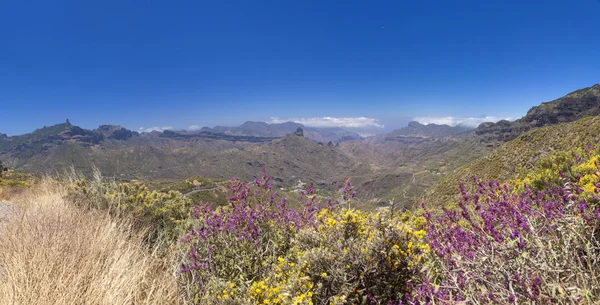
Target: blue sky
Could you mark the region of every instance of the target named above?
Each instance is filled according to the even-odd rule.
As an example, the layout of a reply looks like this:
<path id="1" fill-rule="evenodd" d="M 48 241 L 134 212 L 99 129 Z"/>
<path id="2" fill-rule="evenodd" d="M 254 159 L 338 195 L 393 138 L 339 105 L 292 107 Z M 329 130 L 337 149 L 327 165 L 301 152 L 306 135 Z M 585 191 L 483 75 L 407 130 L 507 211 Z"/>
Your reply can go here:
<path id="1" fill-rule="evenodd" d="M 122 1 L 5 1 L 0 8 L 0 131 L 9 135 L 29 132 L 41 126 L 59 123 L 68 118 L 75 124 L 88 128 L 108 123 L 122 125 L 132 129 L 165 126 L 181 129 L 193 126 L 235 125 L 247 120 L 275 121 L 293 118 L 321 124 L 314 118 L 331 117 L 331 125 L 361 116 L 386 128 L 372 127 L 375 131 L 400 127 L 413 117 L 520 117 L 532 106 L 600 82 L 600 22 L 600 0 L 494 1 L 257 1 Z"/>

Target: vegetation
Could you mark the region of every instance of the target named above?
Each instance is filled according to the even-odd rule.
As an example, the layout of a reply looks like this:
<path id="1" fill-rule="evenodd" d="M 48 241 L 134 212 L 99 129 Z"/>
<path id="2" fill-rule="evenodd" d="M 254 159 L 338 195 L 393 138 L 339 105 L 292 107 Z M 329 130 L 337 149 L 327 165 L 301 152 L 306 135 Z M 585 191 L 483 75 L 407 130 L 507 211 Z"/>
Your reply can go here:
<path id="1" fill-rule="evenodd" d="M 588 146 L 600 133 L 600 116 L 586 118 L 573 122 L 540 128 L 527 132 L 515 139 L 502 145 L 488 155 L 483 156 L 445 176 L 438 184 L 429 190 L 419 201 L 441 207 L 460 198 L 458 186 L 462 181 L 470 181 L 473 176 L 477 176 L 483 181 L 495 180 L 500 181 L 510 181 L 532 172 L 543 166 L 547 161 L 539 161 L 558 153 L 568 154 L 562 157 L 574 162 L 577 158 L 575 150 L 581 150 Z"/>
<path id="2" fill-rule="evenodd" d="M 97 170 L 92 178 L 74 175 L 65 181 L 39 179 L 11 170 L 0 170 L 0 198 L 12 200 L 13 204 L 0 203 L 0 303 L 101 304 L 127 303 L 134 304 L 448 304 L 595 304 L 600 297 L 600 156 L 600 117 L 588 117 L 576 121 L 530 130 L 451 173 L 443 175 L 478 154 L 494 149 L 473 134 L 461 134 L 463 142 L 453 139 L 442 141 L 402 136 L 381 146 L 393 149 L 396 139 L 415 146 L 369 164 L 355 165 L 370 152 L 363 146 L 349 145 L 357 154 L 346 154 L 333 147 L 325 147 L 293 134 L 264 145 L 228 151 L 227 156 L 253 163 L 240 169 L 243 173 L 263 164 L 266 168 L 258 177 L 225 181 L 197 176 L 184 180 L 120 182 L 113 178 L 103 178 Z M 408 211 L 395 200 L 376 209 L 365 209 L 350 181 L 324 176 L 337 165 L 369 194 L 381 198 L 375 183 L 405 198 L 416 195 L 432 181 L 442 178 L 441 183 L 423 198 L 425 203 Z M 376 179 L 370 175 L 392 159 L 408 161 L 417 155 L 430 161 L 414 164 L 397 164 L 401 169 L 387 171 Z M 564 106 L 561 101 L 530 111 L 530 118 L 547 108 L 558 113 L 558 124 L 579 106 Z M 283 172 L 291 178 L 307 172 L 324 182 L 283 186 Z M 593 87 L 566 96 L 595 103 Z M 58 135 L 83 137 L 87 135 L 67 123 Z M 136 137 L 110 125 L 103 131 L 130 140 Z M 481 128 L 509 128 L 502 133 L 511 138 L 513 124 L 502 122 Z M 396 181 L 409 183 L 396 188 Z M 37 133 L 58 132 L 52 128 Z M 266 175 L 272 169 L 277 177 Z M 414 124 L 411 129 L 425 130 Z"/>
<path id="3" fill-rule="evenodd" d="M 39 181 L 39 179 L 29 174 L 24 173 L 7 169 L 9 168 L 4 167 L 3 170 L 0 170 L 0 200 L 13 196 L 26 190 Z"/>
<path id="4" fill-rule="evenodd" d="M 8 171 L 8 168 L 3 165 L 1 161 L 0 162 L 0 178 L 2 178 L 2 177 L 4 173 L 4 172 Z"/>
<path id="5" fill-rule="evenodd" d="M 71 185 L 66 196 L 70 202 L 84 208 L 92 207 L 101 210 L 107 210 L 111 215 L 130 217 L 138 228 L 143 228 L 149 240 L 154 242 L 162 238 L 171 239 L 177 236 L 178 225 L 189 216 L 189 210 L 192 206 L 190 199 L 175 191 L 161 192 L 149 189 L 146 185 L 138 183 L 128 183 L 106 182 L 97 170 L 93 179 L 89 180 L 71 175 Z"/>
<path id="6" fill-rule="evenodd" d="M 581 190 L 568 186 L 558 187 L 541 192 L 530 189 L 526 184 L 520 193 L 516 194 L 508 186 L 493 182 L 485 184 L 476 182 L 478 189 L 474 194 L 464 191 L 457 210 L 446 210 L 440 218 L 427 214 L 428 240 L 433 253 L 430 262 L 429 271 L 415 298 L 435 302 L 461 301 L 484 304 L 522 304 L 533 303 L 556 304 L 579 303 L 590 304 L 596 302 L 599 293 L 600 275 L 600 244 L 598 237 L 600 209 L 583 200 Z"/>
<path id="7" fill-rule="evenodd" d="M 161 192 L 137 183 L 108 182 L 98 176 L 93 180 L 74 179 L 68 188 L 46 182 L 34 190 L 24 206 L 25 218 L 12 218 L 9 231 L 0 238 L 0 265 L 6 266 L 0 288 L 7 292 L 9 302 L 36 302 L 61 283 L 74 283 L 74 288 L 54 297 L 57 304 L 69 298 L 97 303 L 107 303 L 126 300 L 131 303 L 157 302 L 207 304 L 449 304 L 463 302 L 479 304 L 541 304 L 594 303 L 600 294 L 600 245 L 599 241 L 600 209 L 598 198 L 600 145 L 595 142 L 580 148 L 555 152 L 537 160 L 529 167 L 519 167 L 515 176 L 504 183 L 475 181 L 470 187 L 463 185 L 457 202 L 440 211 L 435 205 L 425 205 L 421 212 L 398 211 L 395 206 L 371 212 L 357 210 L 358 200 L 349 179 L 337 197 L 323 202 L 314 193 L 314 184 L 308 184 L 299 193 L 304 203 L 300 208 L 291 208 L 274 187 L 274 180 L 264 172 L 251 183 L 235 179 L 224 184 L 226 205 L 218 206 L 202 203 L 195 205 L 177 191 Z M 29 279 L 33 284 L 26 285 L 15 270 L 21 270 L 18 261 L 35 261 L 39 270 L 61 270 L 61 276 L 44 273 Z M 100 261 L 112 262 L 112 255 L 121 257 L 113 262 L 123 266 L 94 265 Z M 100 294 L 92 285 L 108 287 L 109 294 Z M 22 243 L 54 250 L 27 250 Z M 71 296 L 75 289 L 86 290 L 81 296 Z M 46 230 L 58 223 L 60 231 Z M 66 260 L 55 251 L 73 256 Z M 97 236 L 83 236 L 93 231 Z"/>
<path id="8" fill-rule="evenodd" d="M 461 186 L 461 196 L 455 204 L 442 210 L 426 205 L 425 217 L 391 208 L 373 212 L 363 212 L 353 208 L 357 203 L 352 185 L 347 182 L 337 201 L 320 202 L 313 194 L 315 188 L 311 183 L 300 193 L 305 199 L 302 209 L 293 209 L 274 191 L 272 178 L 264 173 L 250 184 L 235 179 L 226 184 L 226 206 L 199 205 L 191 209 L 190 217 L 176 223 L 182 236 L 177 242 L 175 261 L 185 302 L 201 304 L 398 304 L 429 304 L 462 302 L 498 304 L 549 303 L 593 303 L 600 293 L 597 288 L 600 283 L 600 245 L 598 240 L 600 209 L 597 198 L 599 145 L 595 143 L 568 151 L 559 151 L 538 160 L 529 168 L 520 167 L 516 178 L 504 184 L 497 182 L 483 183 L 476 179 L 471 187 Z M 178 204 L 167 204 L 176 211 Z M 145 188 L 132 189 L 143 194 Z"/>
<path id="9" fill-rule="evenodd" d="M 164 263 L 149 252 L 140 236 L 132 230 L 132 226 L 127 219 L 111 217 L 108 213 L 89 210 L 85 211 L 70 204 L 63 199 L 66 189 L 61 185 L 51 181 L 44 181 L 13 200 L 17 200 L 13 209 L 15 214 L 4 221 L 0 219 L 0 304 L 175 304 L 180 303 L 177 279 Z"/>

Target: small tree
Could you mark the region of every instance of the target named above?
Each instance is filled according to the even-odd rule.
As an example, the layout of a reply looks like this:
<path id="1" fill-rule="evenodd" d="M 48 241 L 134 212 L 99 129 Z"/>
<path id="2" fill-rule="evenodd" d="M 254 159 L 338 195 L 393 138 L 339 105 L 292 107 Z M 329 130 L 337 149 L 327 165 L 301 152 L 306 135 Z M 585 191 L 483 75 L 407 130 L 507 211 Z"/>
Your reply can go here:
<path id="1" fill-rule="evenodd" d="M 3 165 L 2 161 L 0 161 L 0 177 L 2 177 L 4 172 L 8 170 L 8 168 Z"/>

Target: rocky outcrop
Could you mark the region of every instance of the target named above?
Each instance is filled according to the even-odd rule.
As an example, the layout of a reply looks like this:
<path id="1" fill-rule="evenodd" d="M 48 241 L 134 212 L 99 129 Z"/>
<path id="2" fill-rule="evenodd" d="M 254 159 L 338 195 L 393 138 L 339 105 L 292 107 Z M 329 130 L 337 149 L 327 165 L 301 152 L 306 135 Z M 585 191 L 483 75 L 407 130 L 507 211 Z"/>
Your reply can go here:
<path id="1" fill-rule="evenodd" d="M 304 137 L 304 132 L 302 128 L 300 127 L 298 127 L 294 134 L 294 135 L 302 137 Z"/>
<path id="2" fill-rule="evenodd" d="M 492 141 L 496 140 L 505 141 L 511 140 L 523 133 L 534 128 L 575 121 L 585 117 L 600 115 L 600 83 L 593 86 L 575 91 L 560 98 L 531 108 L 525 116 L 513 122 L 505 121 L 500 121 L 496 123 L 482 123 L 476 130 L 476 134 L 482 136 L 483 141 Z"/>

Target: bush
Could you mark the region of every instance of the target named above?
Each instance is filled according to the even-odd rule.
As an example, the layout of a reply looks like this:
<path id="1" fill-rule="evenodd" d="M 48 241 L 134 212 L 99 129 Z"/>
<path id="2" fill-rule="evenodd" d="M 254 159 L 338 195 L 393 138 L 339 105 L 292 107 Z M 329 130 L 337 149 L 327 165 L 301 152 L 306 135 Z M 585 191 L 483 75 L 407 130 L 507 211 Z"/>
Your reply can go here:
<path id="1" fill-rule="evenodd" d="M 223 293 L 221 288 L 234 284 L 241 288 L 266 276 L 269 271 L 269 266 L 277 257 L 284 256 L 291 246 L 291 239 L 300 228 L 311 225 L 315 209 L 313 201 L 307 201 L 304 210 L 300 213 L 287 207 L 285 198 L 277 201 L 277 193 L 272 191 L 272 179 L 263 172 L 263 175 L 255 180 L 254 188 L 235 179 L 227 186 L 229 192 L 226 196 L 229 202 L 229 206 L 214 208 L 210 205 L 196 206 L 193 211 L 192 229 L 181 240 L 181 265 L 180 272 L 188 283 L 190 299 L 207 303 L 214 303 L 226 300 L 242 302 L 239 294 Z"/>
<path id="2" fill-rule="evenodd" d="M 39 179 L 34 177 L 31 175 L 11 170 L 6 170 L 3 175 L 4 176 L 0 175 L 0 200 L 5 199 L 9 199 L 29 189 L 33 185 L 39 182 Z"/>
<path id="3" fill-rule="evenodd" d="M 309 184 L 304 194 L 308 196 L 301 212 L 287 208 L 285 198 L 279 200 L 273 191 L 270 179 L 263 171 L 263 176 L 256 180 L 253 187 L 234 179 L 229 186 L 228 206 L 214 209 L 210 206 L 196 207 L 193 212 L 195 221 L 192 229 L 182 239 L 180 272 L 188 284 L 188 297 L 193 303 L 210 304 L 332 304 L 358 303 L 379 304 L 398 303 L 410 289 L 409 281 L 416 279 L 422 258 L 429 248 L 422 242 L 426 231 L 410 229 L 409 223 L 418 223 L 422 220 L 409 214 L 394 216 L 386 212 L 372 214 L 355 210 L 350 207 L 354 194 L 349 180 L 341 195 L 342 204 L 329 200 L 325 209 L 310 196 L 315 189 Z"/>
<path id="4" fill-rule="evenodd" d="M 0 161 L 0 178 L 2 178 L 2 177 L 4 173 L 4 172 L 8 171 L 8 168 L 3 165 L 2 161 Z"/>
<path id="5" fill-rule="evenodd" d="M 102 210 L 107 209 L 114 215 L 121 215 L 133 218 L 138 227 L 148 231 L 148 237 L 150 241 L 155 241 L 160 237 L 170 240 L 175 239 L 179 234 L 178 227 L 189 215 L 192 204 L 190 199 L 175 191 L 161 192 L 153 190 L 149 190 L 147 186 L 137 183 L 118 183 L 105 181 L 97 173 L 96 178 L 89 180 L 82 178 L 74 180 L 67 196 L 71 202 L 81 206 L 98 208 Z"/>
<path id="6" fill-rule="evenodd" d="M 288 255 L 273 266 L 272 276 L 267 282 L 273 287 L 298 298 L 306 296 L 315 304 L 398 304 L 410 290 L 409 281 L 418 280 L 418 273 L 423 256 L 430 249 L 424 242 L 425 230 L 413 230 L 407 223 L 400 221 L 401 216 L 393 218 L 388 212 L 370 213 L 340 207 L 336 209 L 322 209 L 317 216 L 316 227 L 303 229 L 298 234 Z M 290 304 L 294 303 L 295 299 L 290 299 Z"/>
<path id="7" fill-rule="evenodd" d="M 598 240 L 598 220 L 600 209 L 590 207 L 581 196 L 581 192 L 574 189 L 568 184 L 543 191 L 531 190 L 526 184 L 518 195 L 506 185 L 495 182 L 484 184 L 476 181 L 477 191 L 469 195 L 461 185 L 462 198 L 459 202 L 460 211 L 445 210 L 442 216 L 437 217 L 427 214 L 427 238 L 432 250 L 427 277 L 419 287 L 413 302 L 419 304 L 449 303 L 455 301 L 479 304 L 515 304 L 538 303 L 559 304 L 579 302 L 593 303 L 600 292 L 600 244 Z"/>

